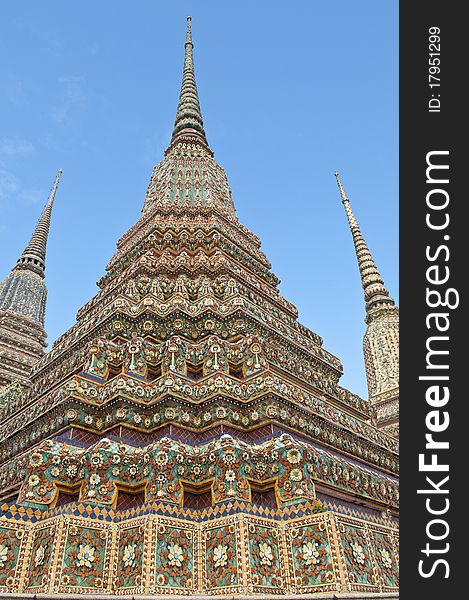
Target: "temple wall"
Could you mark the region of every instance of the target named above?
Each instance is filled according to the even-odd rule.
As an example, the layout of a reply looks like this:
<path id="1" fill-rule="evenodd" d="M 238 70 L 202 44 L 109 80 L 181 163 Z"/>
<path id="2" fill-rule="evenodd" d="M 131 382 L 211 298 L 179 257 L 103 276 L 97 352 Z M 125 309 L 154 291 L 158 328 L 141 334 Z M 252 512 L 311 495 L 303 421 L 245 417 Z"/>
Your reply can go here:
<path id="1" fill-rule="evenodd" d="M 242 596 L 254 594 L 294 595 L 321 592 L 331 597 L 349 592 L 361 597 L 362 593 L 397 592 L 398 530 L 331 512 L 327 512 L 288 519 L 276 519 L 240 513 L 200 521 L 148 514 L 117 522 L 109 518 L 99 508 L 77 503 L 73 514 L 60 514 L 35 521 L 25 511 L 0 519 L 0 593 L 43 594 L 107 594 L 118 595 L 179 594 L 184 596 L 197 594 Z"/>

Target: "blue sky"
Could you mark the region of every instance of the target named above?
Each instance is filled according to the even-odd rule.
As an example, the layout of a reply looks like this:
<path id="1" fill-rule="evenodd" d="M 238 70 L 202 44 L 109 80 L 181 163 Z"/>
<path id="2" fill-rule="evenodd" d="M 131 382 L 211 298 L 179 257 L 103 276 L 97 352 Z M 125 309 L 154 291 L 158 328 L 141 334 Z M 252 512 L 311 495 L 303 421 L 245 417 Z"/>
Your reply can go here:
<path id="1" fill-rule="evenodd" d="M 365 328 L 363 296 L 351 239 L 333 172 L 338 170 L 368 244 L 393 298 L 398 296 L 398 82 L 398 2 L 393 0 L 319 0 L 296 2 L 193 2 L 117 1 L 18 1 L 0 5 L 0 280 L 8 273 L 29 239 L 59 167 L 63 168 L 49 241 L 46 273 L 49 292 L 46 324 L 50 343 L 74 323 L 76 311 L 91 297 L 120 236 L 137 220 L 153 165 L 159 162 L 171 136 L 181 80 L 186 15 L 192 15 L 196 76 L 208 140 L 218 161 L 227 171 L 240 221 L 261 237 L 264 249 L 281 281 L 280 291 L 300 309 L 300 321 L 322 336 L 325 348 L 340 357 L 344 365 L 343 385 L 363 396 L 367 396 L 361 343 Z"/>

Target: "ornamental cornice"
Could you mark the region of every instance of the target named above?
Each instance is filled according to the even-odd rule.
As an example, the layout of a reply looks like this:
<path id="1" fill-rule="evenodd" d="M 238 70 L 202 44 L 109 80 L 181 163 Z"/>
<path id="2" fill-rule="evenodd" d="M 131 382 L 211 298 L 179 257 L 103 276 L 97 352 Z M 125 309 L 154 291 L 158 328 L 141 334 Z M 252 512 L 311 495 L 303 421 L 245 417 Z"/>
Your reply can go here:
<path id="1" fill-rule="evenodd" d="M 263 311 L 248 302 L 249 311 L 244 312 L 241 307 L 246 306 L 246 301 L 242 299 L 242 303 L 233 305 L 233 312 L 226 310 L 224 315 L 213 309 L 213 305 L 203 307 L 205 317 L 213 317 L 207 321 L 213 324 L 213 331 L 223 330 L 221 323 L 229 319 L 235 319 L 229 327 L 231 334 L 242 333 L 248 323 L 253 323 L 260 331 L 267 332 L 278 337 L 279 333 L 285 337 L 285 343 L 289 343 L 298 352 L 303 352 L 319 365 L 323 364 L 326 369 L 338 379 L 341 373 L 336 364 L 331 363 L 332 356 L 326 351 L 292 329 L 279 322 L 274 322 L 270 316 L 263 318 Z M 154 303 L 153 306 L 142 304 L 142 311 L 136 310 L 129 313 L 125 310 L 125 304 L 128 300 L 122 301 L 124 306 L 114 306 L 118 299 L 99 313 L 93 322 L 89 321 L 72 327 L 67 337 L 59 339 L 43 360 L 36 365 L 34 377 L 36 379 L 45 367 L 59 358 L 62 354 L 83 343 L 83 338 L 92 335 L 99 335 L 98 329 L 104 327 L 115 318 L 129 319 L 128 324 L 133 323 L 141 329 L 140 335 L 153 335 L 152 331 L 157 331 L 160 335 L 164 335 L 164 329 L 157 330 L 148 320 L 149 329 L 144 329 L 147 321 L 141 322 L 144 317 L 161 319 L 168 318 L 158 314 Z M 202 326 L 201 333 L 208 329 L 194 313 L 190 312 L 185 315 L 184 308 L 184 300 L 176 297 L 179 301 L 174 304 L 170 313 L 172 318 L 177 319 L 179 315 L 192 322 L 196 317 Z M 236 316 L 242 316 L 246 323 L 241 326 L 241 321 L 236 320 Z M 119 335 L 122 328 L 114 328 L 113 335 Z M 67 347 L 66 343 L 67 339 L 72 343 Z M 181 321 L 181 331 L 185 322 Z"/>
<path id="2" fill-rule="evenodd" d="M 266 256 L 260 249 L 261 242 L 258 236 L 245 227 L 237 218 L 233 221 L 227 218 L 226 214 L 213 207 L 204 207 L 196 209 L 186 206 L 170 206 L 153 209 L 148 215 L 142 215 L 138 221 L 117 241 L 117 250 L 125 250 L 128 244 L 133 243 L 134 235 L 140 241 L 155 230 L 168 227 L 174 231 L 187 230 L 193 233 L 200 229 L 204 230 L 211 228 L 218 230 L 228 237 L 232 237 L 240 247 L 248 247 L 261 256 L 270 264 Z M 110 265 L 117 255 L 111 258 Z"/>
<path id="3" fill-rule="evenodd" d="M 249 237 L 238 227 L 230 223 L 228 227 L 225 222 L 219 219 L 217 214 L 210 214 L 203 218 L 198 212 L 188 216 L 185 211 L 182 215 L 171 212 L 154 221 L 147 222 L 135 231 L 133 236 L 126 240 L 124 244 L 118 244 L 118 249 L 109 262 L 106 269 L 108 271 L 112 270 L 131 250 L 148 242 L 159 243 L 170 243 L 183 242 L 188 243 L 191 239 L 200 240 L 204 238 L 212 238 L 216 235 L 230 243 L 233 247 L 249 255 L 254 260 L 261 264 L 265 269 L 271 269 L 271 263 L 260 249 L 259 242 Z"/>
<path id="4" fill-rule="evenodd" d="M 134 486 L 144 479 L 147 487 L 147 500 L 152 501 L 152 491 L 162 490 L 155 499 L 180 504 L 182 490 L 180 481 L 196 483 L 209 479 L 215 483 L 220 476 L 225 481 L 228 470 L 234 486 L 221 487 L 214 497 L 214 502 L 223 502 L 229 489 L 242 493 L 240 499 L 250 501 L 250 490 L 244 486 L 247 479 L 277 481 L 277 497 L 280 504 L 306 498 L 314 499 L 314 481 L 324 485 L 330 490 L 339 490 L 391 506 L 398 506 L 398 489 L 396 480 L 319 448 L 298 440 L 286 434 L 259 444 L 249 444 L 225 434 L 216 440 L 195 447 L 170 438 L 162 438 L 145 446 L 137 448 L 105 438 L 85 449 L 78 448 L 63 442 L 46 440 L 0 470 L 0 481 L 5 490 L 23 481 L 19 502 L 29 505 L 47 505 L 53 502 L 57 493 L 57 485 L 76 487 L 81 484 L 81 498 L 89 502 L 112 505 L 119 482 Z M 155 468 L 154 476 L 166 483 L 164 487 L 152 486 L 152 473 Z M 98 471 L 100 487 L 95 486 Z M 102 485 L 107 479 L 111 485 Z M 294 468 L 294 476 L 289 476 Z M 175 465 L 186 465 L 181 468 Z"/>
<path id="5" fill-rule="evenodd" d="M 163 271 L 157 273 L 147 264 L 141 264 L 139 269 L 128 270 L 99 292 L 77 312 L 77 322 L 98 312 L 119 294 L 138 300 L 144 295 L 151 296 L 156 300 L 161 302 L 170 301 L 170 296 L 179 291 L 183 297 L 193 300 L 197 297 L 206 296 L 213 296 L 220 300 L 237 292 L 248 297 L 256 303 L 261 304 L 265 301 L 269 302 L 274 315 L 284 319 L 288 319 L 295 327 L 300 327 L 306 336 L 315 340 L 318 345 L 322 345 L 322 338 L 297 322 L 297 313 L 292 306 L 285 302 L 276 289 L 249 275 L 243 277 L 239 269 L 234 269 L 229 262 L 214 272 L 210 272 L 205 269 L 194 271 L 190 273 L 182 272 L 176 277 L 171 277 Z M 146 292 L 141 291 L 146 285 Z"/>
<path id="6" fill-rule="evenodd" d="M 183 374 L 171 373 L 151 382 L 144 382 L 140 379 L 127 375 L 122 375 L 107 382 L 97 381 L 81 376 L 74 376 L 62 385 L 43 396 L 34 404 L 25 409 L 27 413 L 21 413 L 4 421 L 0 428 L 2 439 L 8 438 L 12 430 L 21 430 L 29 420 L 31 423 L 46 411 L 72 398 L 97 406 L 105 405 L 117 398 L 126 398 L 130 401 L 144 405 L 165 402 L 168 397 L 173 397 L 186 404 L 196 405 L 213 399 L 221 394 L 227 398 L 245 405 L 271 394 L 295 405 L 305 407 L 307 414 L 320 416 L 344 431 L 347 430 L 354 435 L 359 435 L 371 442 L 381 444 L 390 449 L 394 447 L 394 442 L 374 428 L 334 407 L 293 385 L 289 384 L 268 370 L 244 381 L 240 381 L 224 373 L 209 375 L 196 382 Z"/>
<path id="7" fill-rule="evenodd" d="M 201 251 L 210 256 L 216 248 L 237 263 L 241 265 L 248 271 L 264 280 L 269 286 L 276 287 L 280 281 L 268 268 L 255 258 L 215 231 L 208 235 L 185 239 L 185 235 L 181 234 L 182 238 L 174 238 L 157 242 L 151 233 L 142 243 L 132 248 L 112 267 L 107 267 L 107 273 L 99 280 L 98 285 L 103 289 L 122 273 L 126 271 L 130 264 L 134 264 L 140 257 L 146 255 L 153 256 L 163 254 L 177 256 L 181 253 L 185 253 L 190 256 L 199 255 Z M 286 305 L 295 313 L 295 307 L 286 300 Z"/>

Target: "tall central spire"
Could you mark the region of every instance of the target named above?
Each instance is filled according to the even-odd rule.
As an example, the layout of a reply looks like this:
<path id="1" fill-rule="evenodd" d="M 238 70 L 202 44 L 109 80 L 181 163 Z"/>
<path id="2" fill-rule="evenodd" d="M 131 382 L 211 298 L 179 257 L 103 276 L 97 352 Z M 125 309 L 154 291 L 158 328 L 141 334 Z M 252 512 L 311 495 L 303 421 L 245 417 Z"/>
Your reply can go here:
<path id="1" fill-rule="evenodd" d="M 197 210 L 210 207 L 222 211 L 230 218 L 235 219 L 236 215 L 232 197 L 225 171 L 216 162 L 206 139 L 194 73 L 191 18 L 187 17 L 187 24 L 183 77 L 175 123 L 170 143 L 164 154 L 164 158 L 154 167 L 143 206 L 142 215 L 146 218 L 155 208 L 183 207 Z"/>
<path id="2" fill-rule="evenodd" d="M 183 77 L 175 123 L 172 136 L 171 142 L 172 144 L 181 132 L 196 134 L 204 144 L 208 146 L 205 134 L 195 78 L 193 58 L 193 47 L 191 25 L 191 16 L 187 17 L 187 30 L 185 44 L 185 55 L 184 62 Z"/>

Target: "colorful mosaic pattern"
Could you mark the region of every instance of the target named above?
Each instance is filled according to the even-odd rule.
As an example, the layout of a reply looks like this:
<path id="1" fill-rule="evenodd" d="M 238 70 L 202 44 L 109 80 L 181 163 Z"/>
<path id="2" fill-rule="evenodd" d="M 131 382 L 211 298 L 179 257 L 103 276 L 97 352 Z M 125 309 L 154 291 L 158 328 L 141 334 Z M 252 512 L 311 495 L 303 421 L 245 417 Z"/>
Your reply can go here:
<path id="1" fill-rule="evenodd" d="M 194 551 L 194 546 L 197 540 L 195 536 L 192 528 L 187 528 L 183 526 L 174 527 L 160 523 L 157 528 L 157 541 L 155 563 L 155 570 L 154 591 L 163 591 L 167 589 L 175 589 L 191 591 L 196 587 L 195 574 Z"/>
<path id="2" fill-rule="evenodd" d="M 377 567 L 382 586 L 386 589 L 395 589 L 399 584 L 399 575 L 398 554 L 396 550 L 396 546 L 395 539 L 387 533 L 382 531 L 376 531 L 370 528 L 370 534 L 372 554 Z"/>
<path id="3" fill-rule="evenodd" d="M 20 570 L 21 562 L 26 545 L 24 528 L 14 523 L 11 524 L 0 521 L 0 591 L 8 591 L 17 587 L 20 583 Z"/>
<path id="4" fill-rule="evenodd" d="M 99 524 L 88 516 L 74 517 L 59 515 L 36 525 L 28 523 L 9 523 L 0 527 L 0 589 L 17 592 L 52 593 L 111 593 L 123 595 L 135 594 L 182 593 L 189 595 L 199 593 L 235 594 L 258 593 L 289 594 L 318 592 L 357 591 L 393 591 L 397 589 L 396 530 L 378 526 L 328 512 L 308 517 L 275 520 L 242 514 L 217 518 L 201 523 L 149 515 L 116 523 L 105 519 Z"/>
<path id="5" fill-rule="evenodd" d="M 119 530 L 117 546 L 118 548 L 117 554 L 116 577 L 115 585 L 117 589 L 131 593 L 138 593 L 143 587 L 143 581 L 144 575 L 143 570 L 144 566 L 145 528 L 143 523 L 142 525 L 123 527 Z"/>
<path id="6" fill-rule="evenodd" d="M 109 545 L 111 533 L 107 528 L 92 526 L 87 527 L 77 520 L 73 520 L 67 524 L 65 535 L 64 548 L 61 564 L 59 590 L 63 592 L 105 592 L 107 581 L 105 564 L 109 559 Z"/>
<path id="7" fill-rule="evenodd" d="M 248 548 L 250 576 L 252 583 L 252 590 L 256 593 L 265 593 L 282 591 L 286 586 L 285 578 L 284 563 L 279 542 L 279 532 L 277 528 L 268 523 L 260 521 L 247 520 L 245 528 Z"/>
<path id="8" fill-rule="evenodd" d="M 343 550 L 343 554 L 349 575 L 350 582 L 358 589 L 366 589 L 367 586 L 371 586 L 375 583 L 374 578 L 372 561 L 368 539 L 366 534 L 366 530 L 347 524 L 341 523 L 339 527 Z"/>
<path id="9" fill-rule="evenodd" d="M 236 500 L 251 501 L 253 487 L 260 486 L 273 488 L 278 506 L 314 499 L 314 480 L 325 480 L 347 489 L 361 489 L 363 495 L 397 505 L 398 493 L 396 483 L 391 480 L 364 472 L 348 463 L 298 441 L 287 433 L 259 444 L 247 444 L 225 434 L 212 442 L 199 446 L 193 446 L 166 437 L 148 446 L 135 448 L 105 437 L 85 451 L 63 442 L 49 440 L 41 444 L 28 456 L 23 465 L 25 476 L 19 494 L 18 503 L 27 506 L 55 506 L 60 489 L 76 490 L 80 500 L 96 504 L 115 506 L 120 489 L 144 490 L 145 501 L 163 500 L 169 503 L 183 505 L 184 490 L 189 486 L 209 485 L 213 504 Z"/>
<path id="10" fill-rule="evenodd" d="M 56 532 L 55 525 L 49 524 L 36 529 L 33 533 L 33 538 L 29 571 L 29 575 L 26 581 L 26 588 L 39 593 L 46 591 L 49 586 L 51 569 L 53 554 L 53 549 L 51 542 L 55 537 Z"/>
<path id="11" fill-rule="evenodd" d="M 218 590 L 235 593 L 242 587 L 242 571 L 240 561 L 241 557 L 238 556 L 240 541 L 240 529 L 239 524 L 234 519 L 219 526 L 208 528 L 204 535 L 205 543 L 206 587 L 207 591 Z"/>
<path id="12" fill-rule="evenodd" d="M 329 591 L 336 578 L 337 567 L 334 563 L 326 523 L 320 518 L 303 527 L 293 527 L 288 530 L 288 537 L 291 555 L 294 569 L 293 574 L 293 583 L 295 587 L 304 591 Z"/>

